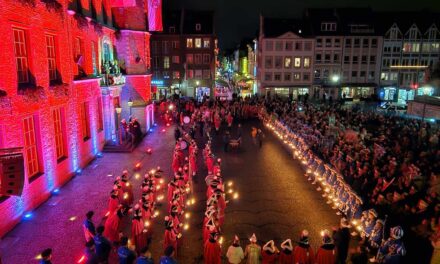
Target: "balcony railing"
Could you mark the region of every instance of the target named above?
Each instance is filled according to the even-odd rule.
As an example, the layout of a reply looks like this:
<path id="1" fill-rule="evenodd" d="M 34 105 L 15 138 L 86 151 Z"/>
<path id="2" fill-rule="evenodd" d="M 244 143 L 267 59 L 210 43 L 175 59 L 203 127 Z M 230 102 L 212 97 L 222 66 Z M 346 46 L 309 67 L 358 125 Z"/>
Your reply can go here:
<path id="1" fill-rule="evenodd" d="M 101 79 L 101 86 L 114 86 L 121 85 L 125 84 L 126 80 L 125 76 L 120 73 L 118 74 L 103 74 L 103 75 Z"/>

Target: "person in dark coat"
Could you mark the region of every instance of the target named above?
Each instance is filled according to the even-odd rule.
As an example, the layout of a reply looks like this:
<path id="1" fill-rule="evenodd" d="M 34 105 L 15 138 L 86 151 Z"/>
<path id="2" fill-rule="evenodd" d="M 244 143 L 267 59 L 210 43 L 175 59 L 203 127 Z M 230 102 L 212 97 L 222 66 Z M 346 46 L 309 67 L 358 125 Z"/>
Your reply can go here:
<path id="1" fill-rule="evenodd" d="M 93 211 L 88 211 L 86 214 L 86 219 L 83 223 L 83 228 L 85 236 L 86 242 L 92 240 L 96 233 L 95 228 L 95 226 L 92 220 L 94 213 Z"/>
<path id="2" fill-rule="evenodd" d="M 128 247 L 128 237 L 125 236 L 121 238 L 120 243 L 120 247 L 119 247 L 117 252 L 119 260 L 119 264 L 133 264 L 136 258 L 136 253 L 130 249 Z"/>
<path id="3" fill-rule="evenodd" d="M 148 249 L 148 247 L 143 247 L 140 252 L 140 256 L 137 258 L 136 263 L 137 264 L 154 264 L 154 261 L 151 255 L 151 253 Z"/>
<path id="4" fill-rule="evenodd" d="M 340 222 L 340 226 L 338 229 L 334 231 L 333 238 L 338 253 L 337 256 L 337 263 L 340 264 L 345 264 L 348 255 L 348 251 L 350 240 L 350 231 L 349 226 L 350 228 L 348 221 L 344 218 L 342 218 Z"/>
<path id="5" fill-rule="evenodd" d="M 176 141 L 178 141 L 181 136 L 181 132 L 179 128 L 177 126 L 174 132 L 174 136 Z"/>
<path id="6" fill-rule="evenodd" d="M 85 264 L 99 264 L 99 261 L 97 256 L 95 252 L 95 245 L 94 240 L 89 240 L 91 241 L 86 242 L 85 247 L 86 245 L 85 254 Z"/>
<path id="7" fill-rule="evenodd" d="M 95 249 L 95 251 L 100 263 L 108 263 L 108 260 L 111 249 L 111 243 L 107 238 L 103 236 L 104 228 L 104 226 L 98 226 L 97 231 L 97 233 L 94 237 Z"/>
<path id="8" fill-rule="evenodd" d="M 52 264 L 51 259 L 52 261 L 52 249 L 50 248 L 46 248 L 48 249 L 43 250 L 41 254 L 41 258 L 43 259 L 40 260 L 40 264 Z"/>
<path id="9" fill-rule="evenodd" d="M 359 246 L 355 249 L 357 250 L 351 255 L 350 260 L 352 264 L 367 264 L 368 262 L 368 255 L 365 247 L 363 246 Z"/>
<path id="10" fill-rule="evenodd" d="M 229 131 L 225 131 L 225 133 L 223 137 L 224 148 L 224 152 L 228 152 L 228 148 L 231 137 L 230 138 L 230 133 Z"/>

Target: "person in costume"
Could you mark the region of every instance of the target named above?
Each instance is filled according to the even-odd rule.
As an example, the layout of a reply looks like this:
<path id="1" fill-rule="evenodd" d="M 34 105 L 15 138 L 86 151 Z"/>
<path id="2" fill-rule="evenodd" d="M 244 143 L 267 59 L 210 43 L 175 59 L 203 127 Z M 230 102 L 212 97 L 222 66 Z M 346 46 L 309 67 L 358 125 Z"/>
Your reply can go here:
<path id="1" fill-rule="evenodd" d="M 399 226 L 397 226 L 390 229 L 390 238 L 379 248 L 376 260 L 378 263 L 389 264 L 397 264 L 402 263 L 402 259 L 406 254 L 406 250 L 402 240 L 404 233 L 403 229 Z"/>
<path id="2" fill-rule="evenodd" d="M 280 245 L 281 249 L 280 255 L 279 258 L 279 264 L 290 264 L 295 263 L 294 260 L 293 246 L 292 243 L 291 239 L 287 239 Z"/>
<path id="3" fill-rule="evenodd" d="M 295 247 L 294 252 L 294 263 L 309 264 L 315 264 L 314 259 L 315 261 L 315 256 L 313 250 L 309 244 L 309 234 L 307 230 L 303 230 L 300 236 L 300 240 L 297 246 Z"/>
<path id="4" fill-rule="evenodd" d="M 229 264 L 240 264 L 241 262 L 244 258 L 244 253 L 242 248 L 240 245 L 240 241 L 237 235 L 235 235 L 234 240 L 231 246 L 230 245 L 227 251 L 226 256 L 228 260 Z"/>
<path id="5" fill-rule="evenodd" d="M 128 176 L 128 171 L 124 169 L 123 174 L 121 177 L 121 187 L 123 194 L 123 200 L 120 202 L 128 206 L 132 205 L 133 203 L 134 198 L 132 186 L 129 181 Z"/>
<path id="6" fill-rule="evenodd" d="M 173 247 L 175 253 L 176 251 L 177 253 L 177 241 L 180 235 L 175 229 L 173 225 L 173 221 L 168 217 L 170 216 L 166 216 L 165 219 L 165 226 L 164 245 L 164 249 L 168 248 L 169 247 Z"/>
<path id="7" fill-rule="evenodd" d="M 121 220 L 127 213 L 128 209 L 124 206 L 120 206 L 118 210 L 108 217 L 106 221 L 105 220 L 105 225 L 104 236 L 108 238 L 110 241 L 115 242 L 119 241 L 120 225 Z"/>
<path id="8" fill-rule="evenodd" d="M 204 254 L 203 258 L 205 264 L 221 264 L 221 247 L 218 241 L 218 235 L 216 232 L 212 232 L 214 233 L 211 233 L 209 239 L 205 242 L 204 247 Z"/>
<path id="9" fill-rule="evenodd" d="M 118 208 L 120 203 L 119 198 L 118 190 L 118 186 L 114 185 L 113 188 L 112 192 L 111 190 L 108 206 L 108 211 L 109 215 L 113 214 Z"/>
<path id="10" fill-rule="evenodd" d="M 144 223 L 142 219 L 142 211 L 139 204 L 136 204 L 134 208 L 132 222 L 131 232 L 133 244 L 135 245 L 136 251 L 139 255 L 141 249 L 147 246 L 147 234 L 144 230 Z"/>
<path id="11" fill-rule="evenodd" d="M 250 244 L 248 245 L 247 246 L 245 250 L 245 257 L 247 258 L 246 263 L 247 264 L 258 264 L 262 263 L 260 262 L 262 257 L 261 254 L 261 248 L 257 243 L 257 238 L 255 234 L 253 234 L 250 239 Z"/>
<path id="12" fill-rule="evenodd" d="M 269 240 L 263 247 L 262 250 L 262 264 L 274 264 L 277 262 L 279 250 L 278 249 L 275 245 L 274 241 L 273 240 Z"/>
<path id="13" fill-rule="evenodd" d="M 325 229 L 322 233 L 322 239 L 323 243 L 319 249 L 317 250 L 316 257 L 315 262 L 316 260 L 316 264 L 335 264 L 337 259 L 336 251 L 337 251 L 332 239 L 329 231 Z"/>

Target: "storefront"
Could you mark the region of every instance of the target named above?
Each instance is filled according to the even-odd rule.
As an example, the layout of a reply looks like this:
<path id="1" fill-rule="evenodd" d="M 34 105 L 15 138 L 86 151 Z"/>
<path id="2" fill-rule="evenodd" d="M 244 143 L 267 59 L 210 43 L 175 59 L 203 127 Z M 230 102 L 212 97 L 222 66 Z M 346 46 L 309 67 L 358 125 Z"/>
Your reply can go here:
<path id="1" fill-rule="evenodd" d="M 435 88 L 431 86 L 424 86 L 417 89 L 417 95 L 420 96 L 425 95 L 429 96 L 433 96 L 435 93 Z"/>
<path id="2" fill-rule="evenodd" d="M 366 98 L 370 98 L 374 93 L 375 87 L 373 86 L 342 86 L 341 89 L 341 98 L 357 99 Z"/>
<path id="3" fill-rule="evenodd" d="M 275 95 L 280 97 L 284 97 L 288 98 L 290 95 L 294 101 L 295 100 L 299 97 L 297 96 L 302 96 L 308 94 L 310 94 L 310 88 L 308 87 L 269 87 L 271 88 L 266 88 L 266 95 Z"/>

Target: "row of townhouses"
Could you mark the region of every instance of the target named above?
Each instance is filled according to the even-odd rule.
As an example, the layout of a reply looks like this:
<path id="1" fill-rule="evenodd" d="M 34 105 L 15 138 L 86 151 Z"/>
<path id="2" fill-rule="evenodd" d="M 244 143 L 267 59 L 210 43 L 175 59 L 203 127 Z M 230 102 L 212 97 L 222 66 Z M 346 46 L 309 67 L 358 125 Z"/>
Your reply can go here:
<path id="1" fill-rule="evenodd" d="M 154 32 L 151 37 L 151 50 L 153 79 L 152 83 L 153 87 L 153 96 L 158 99 L 177 94 L 183 96 L 193 97 L 214 96 L 214 89 L 216 62 L 218 52 L 217 43 L 217 38 L 214 30 L 213 11 L 205 11 L 180 10 L 178 11 L 170 11 L 164 12 L 164 27 L 162 32 Z"/>
<path id="2" fill-rule="evenodd" d="M 0 224 L 0 236 L 4 235 L 29 211 L 35 208 L 50 197 L 51 193 L 69 180 L 101 152 L 106 147 L 119 142 L 119 125 L 122 118 L 129 119 L 131 115 L 137 118 L 144 133 L 153 122 L 151 99 L 150 44 L 150 30 L 161 30 L 160 7 L 146 5 L 151 1 L 91 0 L 56 0 L 51 1 L 21 0 L 1 0 L 0 5 L 0 31 L 2 35 L 0 61 L 0 158 L 13 152 L 22 153 L 24 162 L 24 177 L 16 177 L 17 182 L 6 185 L 5 171 L 0 172 L 0 213 L 2 217 Z M 9 169 L 3 163 L 0 168 Z M 22 194 L 18 196 L 9 195 L 15 193 Z M 12 192 L 3 190 L 13 188 Z M 14 175 L 21 172 L 11 171 Z M 148 20 L 149 15 L 155 20 Z"/>
<path id="3" fill-rule="evenodd" d="M 360 100 L 375 97 L 387 101 L 397 101 L 401 103 L 411 100 L 417 95 L 435 95 L 440 92 L 430 84 L 429 73 L 438 66 L 440 53 L 440 15 L 428 11 L 400 13 L 379 13 L 367 8 L 348 9 L 307 9 L 301 19 L 285 19 L 260 17 L 257 58 L 257 76 L 259 93 L 296 97 L 307 94 L 314 98 L 344 98 L 348 100 Z"/>

